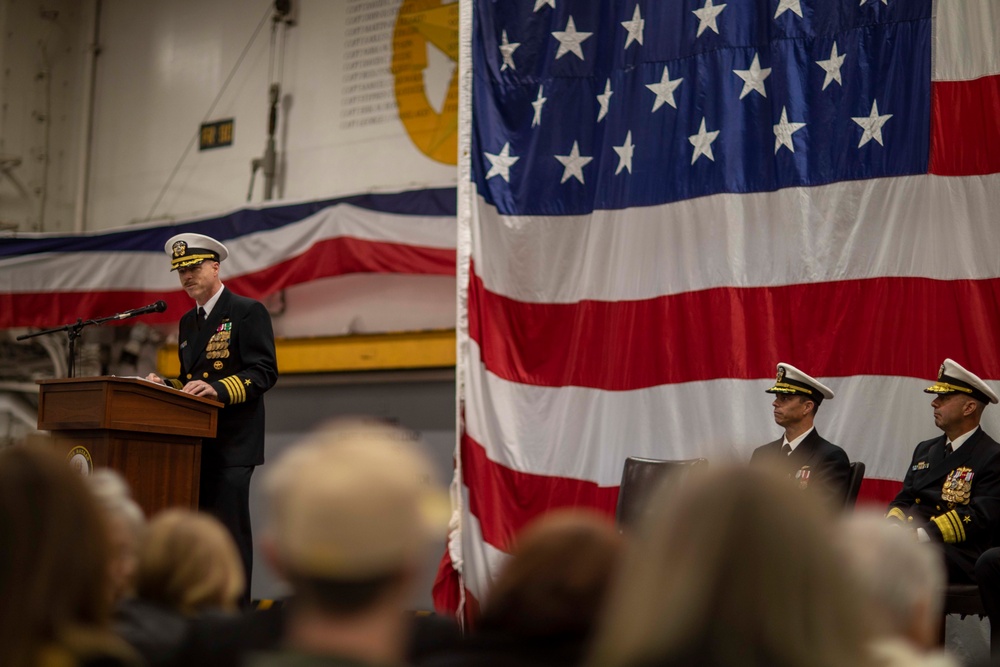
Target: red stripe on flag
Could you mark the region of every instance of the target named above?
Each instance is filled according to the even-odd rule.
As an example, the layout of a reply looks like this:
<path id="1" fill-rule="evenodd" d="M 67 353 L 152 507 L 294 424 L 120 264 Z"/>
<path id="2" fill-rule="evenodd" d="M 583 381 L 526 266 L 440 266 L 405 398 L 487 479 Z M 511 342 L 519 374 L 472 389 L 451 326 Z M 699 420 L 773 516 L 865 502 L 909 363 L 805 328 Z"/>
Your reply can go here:
<path id="1" fill-rule="evenodd" d="M 455 275 L 456 250 L 371 241 L 341 237 L 316 243 L 306 252 L 301 255 L 237 278 L 226 280 L 227 284 L 231 283 L 235 292 L 253 298 L 261 298 L 290 286 L 323 278 L 356 273 L 382 273 L 428 275 Z"/>
<path id="2" fill-rule="evenodd" d="M 464 591 L 465 604 L 462 619 L 465 631 L 469 632 L 475 628 L 475 623 L 480 615 L 480 605 L 478 600 L 467 588 L 463 588 L 459 575 L 455 570 L 448 551 L 446 550 L 439 565 L 433 588 L 432 594 L 435 610 L 438 614 L 457 618 L 461 597 L 460 593 Z"/>
<path id="3" fill-rule="evenodd" d="M 251 298 L 260 299 L 288 287 L 318 279 L 356 273 L 386 273 L 428 275 L 455 275 L 455 250 L 370 241 L 341 237 L 316 243 L 305 253 L 250 274 L 227 279 L 224 263 L 222 273 L 224 282 L 237 293 Z M 51 327 L 72 322 L 78 318 L 93 319 L 140 307 L 162 298 L 168 305 L 168 312 L 144 316 L 145 323 L 165 323 L 178 321 L 181 315 L 192 307 L 192 302 L 177 285 L 177 289 L 167 293 L 145 290 L 105 290 L 85 292 L 69 292 L 0 293 L 0 328 L 28 326 Z M 163 256 L 162 271 L 169 271 L 168 258 Z"/>
<path id="4" fill-rule="evenodd" d="M 513 470 L 489 459 L 484 447 L 466 434 L 462 435 L 462 456 L 463 476 L 469 495 L 469 510 L 478 519 L 485 542 L 502 551 L 508 551 L 511 540 L 525 525 L 543 513 L 562 507 L 588 507 L 614 516 L 619 487 L 601 487 L 592 482 L 567 478 L 532 474 Z M 873 478 L 863 480 L 857 504 L 883 510 L 903 486 L 900 481 Z M 442 601 L 449 596 L 443 594 Z"/>
<path id="5" fill-rule="evenodd" d="M 934 174 L 948 176 L 979 175 L 1000 172 L 1000 74 L 967 81 L 937 81 L 932 83 L 931 136 L 929 171 Z"/>
<path id="6" fill-rule="evenodd" d="M 752 379 L 772 376 L 777 360 L 803 365 L 819 376 L 885 375 L 932 378 L 942 358 L 952 357 L 988 378 L 1000 378 L 1000 351 L 992 336 L 1000 327 L 1000 279 L 943 281 L 920 278 L 883 278 L 783 286 L 711 289 L 635 301 L 587 301 L 565 304 L 519 302 L 486 290 L 480 278 L 473 273 L 469 291 L 469 332 L 480 348 L 481 360 L 490 372 L 506 380 L 538 386 L 580 386 L 615 391 L 647 388 L 667 384 L 728 378 Z"/>
<path id="7" fill-rule="evenodd" d="M 896 496 L 902 488 L 902 481 L 872 478 L 867 478 L 862 481 L 862 485 L 857 500 L 857 507 L 886 510 L 888 505 Z M 901 469 L 901 473 L 906 471 Z"/>
<path id="8" fill-rule="evenodd" d="M 482 446 L 467 435 L 463 433 L 461 449 L 463 477 L 469 493 L 469 510 L 479 521 L 484 541 L 498 549 L 508 552 L 511 539 L 529 522 L 537 516 L 560 507 L 589 507 L 613 515 L 617 504 L 618 487 L 600 487 L 592 482 L 560 477 L 532 474 L 513 470 L 490 460 Z"/>

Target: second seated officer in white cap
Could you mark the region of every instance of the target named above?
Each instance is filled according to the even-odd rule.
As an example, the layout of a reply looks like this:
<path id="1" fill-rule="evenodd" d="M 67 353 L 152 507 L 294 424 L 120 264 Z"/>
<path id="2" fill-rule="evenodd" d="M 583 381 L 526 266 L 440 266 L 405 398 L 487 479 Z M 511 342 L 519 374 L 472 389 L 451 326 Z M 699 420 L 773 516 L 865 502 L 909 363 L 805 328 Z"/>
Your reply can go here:
<path id="1" fill-rule="evenodd" d="M 765 392 L 774 394 L 773 409 L 774 421 L 786 431 L 782 438 L 757 448 L 751 458 L 751 465 L 769 465 L 788 472 L 803 490 L 818 489 L 835 505 L 841 505 L 846 497 L 850 473 L 849 458 L 843 449 L 821 437 L 814 426 L 815 415 L 822 401 L 834 398 L 834 392 L 816 379 L 787 363 L 779 363 L 776 382 Z"/>
<path id="2" fill-rule="evenodd" d="M 147 379 L 166 384 L 182 391 L 222 402 L 226 405 L 219 413 L 216 438 L 204 441 L 202 446 L 199 507 L 219 518 L 231 532 L 241 553 L 249 592 L 252 567 L 252 535 L 249 510 L 249 486 L 254 467 L 264 462 L 264 439 L 265 417 L 262 395 L 275 384 L 277 377 L 276 355 L 270 315 L 262 303 L 235 294 L 224 286 L 219 276 L 220 263 L 228 257 L 228 251 L 223 244 L 208 236 L 187 233 L 174 236 L 165 243 L 165 250 L 185 292 L 195 301 L 195 307 L 182 316 L 179 327 L 180 378 L 164 380 L 151 373 Z"/>
<path id="3" fill-rule="evenodd" d="M 937 381 L 923 391 L 937 395 L 931 403 L 935 425 L 944 432 L 941 436 L 919 443 L 916 447 L 901 490 L 889 506 L 887 517 L 916 529 L 919 539 L 941 544 L 950 583 L 976 583 L 975 568 L 977 558 L 992 544 L 1000 517 L 1000 445 L 982 430 L 980 423 L 986 404 L 998 403 L 998 395 L 984 381 L 951 359 L 946 359 L 940 368 Z"/>

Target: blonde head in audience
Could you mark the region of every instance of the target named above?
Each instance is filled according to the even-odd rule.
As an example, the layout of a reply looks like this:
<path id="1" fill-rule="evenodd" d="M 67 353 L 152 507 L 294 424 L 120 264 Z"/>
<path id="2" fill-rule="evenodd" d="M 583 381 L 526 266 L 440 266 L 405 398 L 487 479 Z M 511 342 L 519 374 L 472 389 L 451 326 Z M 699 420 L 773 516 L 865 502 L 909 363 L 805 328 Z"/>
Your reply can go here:
<path id="1" fill-rule="evenodd" d="M 27 665 L 99 655 L 121 657 L 130 655 L 128 649 L 110 634 L 111 600 L 106 593 L 109 587 L 109 549 L 107 528 L 95 499 L 80 476 L 71 469 L 65 460 L 41 446 L 15 446 L 0 450 L 0 624 L 0 665 Z"/>
<path id="2" fill-rule="evenodd" d="M 149 523 L 143 543 L 140 548 L 136 586 L 138 597 L 168 607 L 186 615 L 192 615 L 211 610 L 235 611 L 244 589 L 244 575 L 242 563 L 232 538 L 223 525 L 212 516 L 187 510 L 173 509 L 158 513 Z"/>
<path id="3" fill-rule="evenodd" d="M 564 509 L 548 513 L 528 525 L 515 539 L 510 557 L 494 583 L 485 602 L 479 627 L 484 631 L 497 630 L 523 637 L 566 636 L 583 640 L 591 635 L 621 553 L 622 538 L 609 517 L 592 510 Z"/>
<path id="4" fill-rule="evenodd" d="M 431 463 L 411 433 L 369 418 L 344 418 L 327 423 L 292 448 L 274 464 L 265 481 L 269 513 L 262 544 L 271 563 L 293 585 L 297 601 L 332 615 L 349 616 L 392 597 L 400 598 L 413 583 L 417 569 L 425 563 L 433 540 L 443 539 L 451 509 Z"/>
<path id="5" fill-rule="evenodd" d="M 688 481 L 677 491 L 662 487 L 651 501 L 657 508 L 631 537 L 618 582 L 610 599 L 590 663 L 594 666 L 699 664 L 708 667 L 792 667 L 853 666 L 869 664 L 865 648 L 869 638 L 863 598 L 838 549 L 834 548 L 834 517 L 814 499 L 806 497 L 772 471 L 741 468 L 717 468 Z"/>

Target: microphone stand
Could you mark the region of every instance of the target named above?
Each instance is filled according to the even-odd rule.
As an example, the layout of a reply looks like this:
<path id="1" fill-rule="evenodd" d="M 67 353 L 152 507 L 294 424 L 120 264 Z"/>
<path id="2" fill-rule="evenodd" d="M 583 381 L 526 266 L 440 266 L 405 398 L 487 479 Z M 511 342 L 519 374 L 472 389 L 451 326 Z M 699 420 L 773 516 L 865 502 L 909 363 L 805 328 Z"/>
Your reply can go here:
<path id="1" fill-rule="evenodd" d="M 15 340 L 20 341 L 44 335 L 61 332 L 66 332 L 68 337 L 68 353 L 67 357 L 68 365 L 68 377 L 73 378 L 75 374 L 76 341 L 81 337 L 83 328 L 90 325 L 98 325 L 111 320 L 119 319 L 119 314 L 109 316 L 85 321 L 80 318 L 74 323 L 17 336 Z"/>

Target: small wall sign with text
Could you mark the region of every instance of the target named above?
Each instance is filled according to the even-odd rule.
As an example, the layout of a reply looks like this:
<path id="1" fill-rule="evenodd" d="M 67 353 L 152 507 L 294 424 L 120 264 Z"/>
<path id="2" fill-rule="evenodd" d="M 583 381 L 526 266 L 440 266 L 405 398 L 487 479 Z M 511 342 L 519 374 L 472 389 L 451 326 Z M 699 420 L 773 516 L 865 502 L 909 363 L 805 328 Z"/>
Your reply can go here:
<path id="1" fill-rule="evenodd" d="M 200 129 L 199 150 L 205 150 L 223 147 L 232 146 L 234 135 L 234 119 L 226 119 L 202 124 Z"/>

